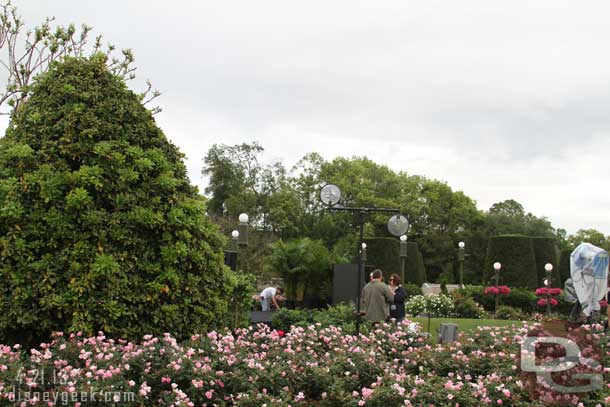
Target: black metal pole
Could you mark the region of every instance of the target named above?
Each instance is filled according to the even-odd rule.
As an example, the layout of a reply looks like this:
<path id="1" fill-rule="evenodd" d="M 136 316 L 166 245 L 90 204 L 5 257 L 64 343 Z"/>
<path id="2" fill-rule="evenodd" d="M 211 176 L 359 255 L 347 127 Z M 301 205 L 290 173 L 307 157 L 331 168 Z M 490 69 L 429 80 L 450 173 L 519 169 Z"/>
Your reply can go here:
<path id="1" fill-rule="evenodd" d="M 463 279 L 464 265 L 465 255 L 465 251 L 464 247 L 459 247 L 458 250 L 459 271 L 459 278 L 460 288 L 464 288 Z"/>
<path id="2" fill-rule="evenodd" d="M 405 283 L 405 276 L 406 260 L 408 256 L 408 251 L 407 240 L 403 241 L 401 240 L 399 244 L 400 249 L 399 254 L 401 262 L 401 275 L 400 277 L 403 284 Z"/>
<path id="3" fill-rule="evenodd" d="M 359 228 L 359 240 L 357 254 L 358 252 L 358 268 L 357 301 L 357 307 L 356 330 L 356 335 L 359 335 L 360 331 L 361 317 L 361 298 L 362 290 L 363 270 L 364 266 L 362 252 L 363 237 L 364 217 L 362 213 L 358 214 Z"/>
<path id="4" fill-rule="evenodd" d="M 495 296 L 495 302 L 494 315 L 494 319 L 497 319 L 497 310 L 499 302 L 499 293 L 496 293 Z M 499 286 L 499 270 L 496 270 L 495 273 L 495 284 L 497 290 Z"/>

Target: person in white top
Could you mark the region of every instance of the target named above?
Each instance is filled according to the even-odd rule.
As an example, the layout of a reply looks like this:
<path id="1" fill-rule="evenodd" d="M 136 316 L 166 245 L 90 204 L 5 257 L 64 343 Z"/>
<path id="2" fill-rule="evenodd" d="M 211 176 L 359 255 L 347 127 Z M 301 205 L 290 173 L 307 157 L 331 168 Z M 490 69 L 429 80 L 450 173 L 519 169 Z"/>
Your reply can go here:
<path id="1" fill-rule="evenodd" d="M 262 308 L 262 311 L 271 311 L 271 305 L 273 305 L 273 309 L 276 310 L 280 309 L 278 302 L 284 290 L 280 287 L 267 287 L 261 292 L 260 297 L 261 304 Z"/>

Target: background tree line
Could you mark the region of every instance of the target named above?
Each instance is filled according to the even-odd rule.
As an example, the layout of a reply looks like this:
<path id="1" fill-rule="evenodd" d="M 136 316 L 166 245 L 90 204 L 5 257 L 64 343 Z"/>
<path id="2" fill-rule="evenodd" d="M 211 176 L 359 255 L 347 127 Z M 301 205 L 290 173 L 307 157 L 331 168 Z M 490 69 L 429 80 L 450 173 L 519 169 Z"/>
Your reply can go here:
<path id="1" fill-rule="evenodd" d="M 282 271 L 278 258 L 279 247 L 305 239 L 309 242 L 320 242 L 328 252 L 328 261 L 352 260 L 355 253 L 356 229 L 352 215 L 348 213 L 328 213 L 319 200 L 319 190 L 325 183 L 333 183 L 341 187 L 343 204 L 347 206 L 371 206 L 399 208 L 408 218 L 411 224 L 409 240 L 417 243 L 423 255 L 428 278 L 432 282 L 457 282 L 457 241 L 466 241 L 468 255 L 465 262 L 465 283 L 481 283 L 489 237 L 508 234 L 554 238 L 559 250 L 569 250 L 582 241 L 587 241 L 610 250 L 610 238 L 593 229 L 581 230 L 569 237 L 564 229 L 554 227 L 548 219 L 527 212 L 519 202 L 512 200 L 498 202 L 485 211 L 477 209 L 475 201 L 460 191 L 455 191 L 445 182 L 403 172 L 396 172 L 365 157 L 339 157 L 327 162 L 316 152 L 305 155 L 296 165 L 288 169 L 280 162 L 269 164 L 263 163 L 264 148 L 256 142 L 228 146 L 216 143 L 207 153 L 204 159 L 203 175 L 207 177 L 208 213 L 227 235 L 235 227 L 238 215 L 243 212 L 250 214 L 252 230 L 251 244 L 244 256 L 248 257 L 249 269 L 258 274 L 273 274 Z M 365 238 L 389 236 L 386 228 L 387 215 L 370 215 L 365 225 Z"/>

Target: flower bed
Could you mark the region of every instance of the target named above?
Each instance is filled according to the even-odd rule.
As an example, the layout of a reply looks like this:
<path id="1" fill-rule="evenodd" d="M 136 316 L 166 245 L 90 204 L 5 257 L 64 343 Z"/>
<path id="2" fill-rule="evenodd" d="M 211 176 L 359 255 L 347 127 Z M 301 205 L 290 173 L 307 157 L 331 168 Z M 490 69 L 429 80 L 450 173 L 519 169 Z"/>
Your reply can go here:
<path id="1" fill-rule="evenodd" d="M 504 328 L 481 327 L 474 333 L 461 336 L 459 341 L 447 346 L 431 346 L 409 327 L 409 320 L 403 324 L 382 326 L 358 337 L 345 334 L 340 328 L 315 325 L 306 328 L 296 327 L 287 332 L 271 330 L 265 327 L 195 336 L 188 342 L 178 343 L 169 335 L 160 338 L 147 336 L 138 344 L 109 339 L 103 335 L 87 338 L 57 334 L 51 342 L 29 352 L 22 351 L 19 347 L 0 347 L 0 405 L 20 405 L 14 398 L 36 393 L 40 399 L 23 405 L 62 405 L 64 397 L 77 396 L 64 405 L 89 406 L 115 405 L 126 406 L 364 406 L 460 406 L 483 405 L 538 406 L 548 405 L 549 395 L 542 401 L 534 400 L 531 385 L 518 369 L 521 343 L 531 326 Z M 605 387 L 588 399 L 572 395 L 562 400 L 567 406 L 581 402 L 586 406 L 594 406 L 610 393 Z M 42 400 L 45 395 L 59 394 L 56 400 Z M 602 349 L 607 350 L 607 339 L 602 336 Z M 91 400 L 91 394 L 99 395 L 96 401 Z"/>

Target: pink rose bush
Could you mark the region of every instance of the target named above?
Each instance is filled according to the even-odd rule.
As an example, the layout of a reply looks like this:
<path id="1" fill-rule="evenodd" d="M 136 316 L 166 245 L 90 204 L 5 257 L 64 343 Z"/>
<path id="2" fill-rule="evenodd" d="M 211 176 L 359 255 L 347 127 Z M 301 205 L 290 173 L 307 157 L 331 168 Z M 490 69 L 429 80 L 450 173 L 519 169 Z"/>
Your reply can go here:
<path id="1" fill-rule="evenodd" d="M 534 392 L 535 379 L 520 372 L 520 352 L 525 336 L 537 326 L 480 327 L 474 332 L 460 335 L 459 341 L 446 345 L 431 345 L 408 320 L 399 325 L 385 324 L 358 336 L 347 334 L 339 328 L 314 325 L 304 328 L 296 327 L 280 332 L 261 326 L 238 330 L 195 335 L 188 341 L 180 343 L 168 334 L 158 337 L 147 335 L 138 343 L 108 338 L 101 333 L 92 337 L 55 334 L 50 342 L 30 350 L 0 345 L 0 405 L 37 406 L 71 405 L 86 406 L 265 406 L 349 406 L 452 406 L 494 405 L 516 406 L 574 405 L 593 406 L 610 396 L 610 390 L 606 387 L 594 394 L 560 395 L 547 391 Z M 604 366 L 610 366 L 607 338 L 588 331 L 583 334 L 600 342 Z M 109 396 L 108 401 L 75 398 L 62 405 L 62 395 L 93 394 Z M 43 399 L 45 392 L 60 394 L 56 401 Z M 40 395 L 34 400 L 22 401 L 26 392 Z M 604 382 L 610 377 L 604 370 Z"/>

